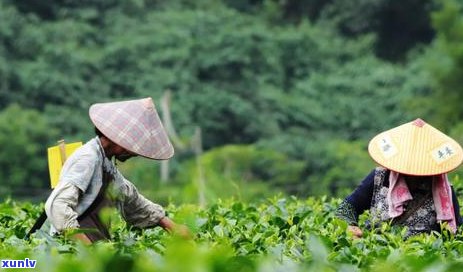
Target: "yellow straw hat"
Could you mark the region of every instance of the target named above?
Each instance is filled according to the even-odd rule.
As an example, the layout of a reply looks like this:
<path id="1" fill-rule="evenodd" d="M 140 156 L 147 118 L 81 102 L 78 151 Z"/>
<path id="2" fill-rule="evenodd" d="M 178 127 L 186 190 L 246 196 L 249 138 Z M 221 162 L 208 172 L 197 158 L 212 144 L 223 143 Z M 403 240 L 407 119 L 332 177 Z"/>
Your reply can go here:
<path id="1" fill-rule="evenodd" d="M 388 169 L 401 173 L 411 175 L 422 176 L 435 175 L 450 172 L 459 166 L 463 160 L 463 151 L 461 146 L 454 140 L 437 129 L 420 119 L 416 119 L 415 121 L 404 124 L 376 135 L 369 143 L 368 150 L 371 157 L 379 164 Z"/>

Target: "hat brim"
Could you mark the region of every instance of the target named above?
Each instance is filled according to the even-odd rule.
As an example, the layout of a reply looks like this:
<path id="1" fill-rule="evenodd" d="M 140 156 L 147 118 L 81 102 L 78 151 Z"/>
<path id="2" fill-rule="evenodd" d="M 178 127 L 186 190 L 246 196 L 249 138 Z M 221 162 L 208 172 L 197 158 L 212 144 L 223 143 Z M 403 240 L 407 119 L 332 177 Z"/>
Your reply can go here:
<path id="1" fill-rule="evenodd" d="M 94 104 L 89 108 L 89 115 L 92 122 L 98 130 L 109 139 L 118 145 L 140 156 L 156 160 L 166 160 L 170 158 L 174 155 L 174 150 L 155 108 L 151 98 L 135 100 Z"/>
<path id="2" fill-rule="evenodd" d="M 436 175 L 449 172 L 457 168 L 463 161 L 463 148 L 454 140 L 430 125 L 425 123 L 421 126 L 417 126 L 411 122 L 381 133 L 375 136 L 370 142 L 368 146 L 368 151 L 373 160 L 380 165 L 386 168 L 403 174 L 419 176 L 425 176 Z"/>

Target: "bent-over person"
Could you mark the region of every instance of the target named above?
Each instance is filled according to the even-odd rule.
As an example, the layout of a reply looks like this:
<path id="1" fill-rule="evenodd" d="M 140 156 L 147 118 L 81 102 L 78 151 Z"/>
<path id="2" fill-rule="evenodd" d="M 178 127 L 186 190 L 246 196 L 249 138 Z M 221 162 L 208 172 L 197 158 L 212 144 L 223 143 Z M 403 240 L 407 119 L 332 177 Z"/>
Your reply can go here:
<path id="1" fill-rule="evenodd" d="M 440 131 L 420 119 L 399 126 L 376 135 L 369 143 L 368 150 L 371 157 L 380 165 L 370 173 L 365 178 L 352 194 L 343 200 L 337 210 L 336 215 L 349 223 L 348 231 L 352 233 L 354 237 L 360 237 L 364 234 L 358 225 L 358 218 L 365 210 L 370 210 L 370 217 L 367 222 L 367 226 L 375 227 L 384 222 L 389 222 L 394 226 L 402 226 L 407 228 L 405 238 L 421 233 L 429 233 L 433 231 L 440 231 L 444 226 L 454 234 L 462 222 L 458 200 L 454 191 L 448 180 L 447 173 L 455 169 L 462 163 L 463 157 L 462 147 L 454 140 Z"/>
<path id="2" fill-rule="evenodd" d="M 173 147 L 161 122 L 151 98 L 134 100 L 93 104 L 89 110 L 89 116 L 94 125 L 97 136 L 75 151 L 65 162 L 61 171 L 58 184 L 46 202 L 45 207 L 46 213 L 51 223 L 52 230 L 55 234 L 74 229 L 91 229 L 87 232 L 75 234 L 76 238 L 86 243 L 110 239 L 109 226 L 100 216 L 100 211 L 106 207 L 116 207 L 129 225 L 139 228 L 147 228 L 160 226 L 169 231 L 175 231 L 184 236 L 189 236 L 189 231 L 185 226 L 177 224 L 167 217 L 163 207 L 148 200 L 139 193 L 134 185 L 123 176 L 116 167 L 115 160 L 124 161 L 132 157 L 139 156 L 155 160 L 165 160 L 171 158 L 174 153 Z"/>

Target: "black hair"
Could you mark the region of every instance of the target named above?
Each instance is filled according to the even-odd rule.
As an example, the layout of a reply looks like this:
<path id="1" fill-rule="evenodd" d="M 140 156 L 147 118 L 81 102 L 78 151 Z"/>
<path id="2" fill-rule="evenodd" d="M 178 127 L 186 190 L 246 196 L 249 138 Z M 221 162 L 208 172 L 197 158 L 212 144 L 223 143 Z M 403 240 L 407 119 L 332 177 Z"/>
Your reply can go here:
<path id="1" fill-rule="evenodd" d="M 100 138 L 104 136 L 104 134 L 96 127 L 93 129 L 95 130 L 95 134 Z"/>

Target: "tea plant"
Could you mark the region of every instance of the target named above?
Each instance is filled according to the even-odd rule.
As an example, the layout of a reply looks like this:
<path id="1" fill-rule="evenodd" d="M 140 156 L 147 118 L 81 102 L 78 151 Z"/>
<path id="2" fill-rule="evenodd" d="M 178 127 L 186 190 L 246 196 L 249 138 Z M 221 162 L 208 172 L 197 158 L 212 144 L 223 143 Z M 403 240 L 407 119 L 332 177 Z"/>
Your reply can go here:
<path id="1" fill-rule="evenodd" d="M 346 233 L 346 223 L 333 216 L 340 199 L 314 198 L 303 199 L 274 197 L 259 203 L 245 203 L 232 200 L 220 201 L 204 209 L 194 205 L 168 206 L 169 215 L 177 221 L 189 226 L 194 235 L 192 239 L 186 240 L 156 228 L 143 230 L 133 229 L 120 219 L 117 212 L 110 212 L 113 240 L 109 242 L 99 242 L 87 247 L 65 237 L 52 237 L 42 230 L 33 235 L 29 242 L 22 238 L 38 216 L 42 207 L 28 203 L 19 203 L 9 200 L 0 204 L 0 260 L 37 260 L 36 270 L 43 271 L 238 271 L 458 271 L 463 269 L 463 238 L 462 234 L 436 233 L 412 237 L 406 240 L 402 238 L 404 230 L 393 228 L 386 224 L 377 229 L 371 230 L 364 228 L 364 238 L 354 239 Z M 361 217 L 360 226 L 364 226 L 366 215 Z"/>

